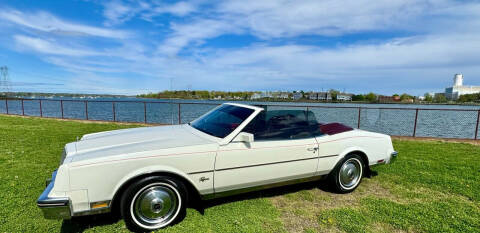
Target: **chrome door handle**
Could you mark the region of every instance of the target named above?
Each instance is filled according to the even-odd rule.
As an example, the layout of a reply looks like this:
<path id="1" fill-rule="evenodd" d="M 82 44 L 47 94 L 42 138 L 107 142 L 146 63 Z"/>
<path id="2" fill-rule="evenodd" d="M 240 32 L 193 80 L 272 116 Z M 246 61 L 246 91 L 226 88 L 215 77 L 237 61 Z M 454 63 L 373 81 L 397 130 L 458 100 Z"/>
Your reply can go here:
<path id="1" fill-rule="evenodd" d="M 314 152 L 318 150 L 320 148 L 316 147 L 312 147 L 314 148 L 307 148 L 308 151 L 313 151 Z"/>

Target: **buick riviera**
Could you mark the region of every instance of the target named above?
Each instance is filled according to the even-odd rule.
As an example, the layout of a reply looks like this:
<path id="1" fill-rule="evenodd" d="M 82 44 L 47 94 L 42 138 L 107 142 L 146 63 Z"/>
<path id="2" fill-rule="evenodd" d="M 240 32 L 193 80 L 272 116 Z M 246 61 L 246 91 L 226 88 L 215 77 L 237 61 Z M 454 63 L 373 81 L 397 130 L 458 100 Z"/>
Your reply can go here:
<path id="1" fill-rule="evenodd" d="M 391 163 L 397 156 L 389 136 L 352 128 L 338 123 L 320 123 L 312 111 L 267 106 L 263 107 L 229 103 L 220 105 L 192 122 L 182 125 L 147 127 L 109 131 L 84 135 L 80 140 L 66 144 L 58 169 L 53 172 L 46 188 L 36 202 L 47 219 L 67 219 L 78 216 L 109 212 L 114 210 L 119 212 L 130 230 L 137 231 L 150 231 L 166 227 L 180 221 L 190 200 L 202 200 L 298 182 L 327 179 L 333 190 L 339 193 L 348 193 L 357 188 L 363 177 L 370 172 L 370 166 Z"/>

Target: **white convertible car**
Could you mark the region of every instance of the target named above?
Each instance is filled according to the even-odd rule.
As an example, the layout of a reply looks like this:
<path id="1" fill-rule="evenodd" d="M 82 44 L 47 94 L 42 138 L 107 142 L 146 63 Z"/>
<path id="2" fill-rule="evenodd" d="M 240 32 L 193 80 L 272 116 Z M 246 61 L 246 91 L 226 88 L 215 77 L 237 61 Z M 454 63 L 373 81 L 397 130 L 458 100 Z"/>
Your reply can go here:
<path id="1" fill-rule="evenodd" d="M 54 172 L 46 188 L 37 201 L 46 218 L 62 218 L 108 212 L 113 209 L 119 211 L 130 229 L 136 231 L 149 231 L 165 227 L 181 220 L 189 200 L 216 198 L 237 193 L 326 177 L 337 192 L 344 193 L 351 192 L 360 184 L 362 177 L 368 174 L 370 166 L 390 163 L 397 156 L 389 136 L 351 128 L 337 123 L 324 124 L 318 123 L 312 111 L 275 109 L 237 104 L 223 104 L 190 123 L 183 125 L 148 127 L 110 131 L 85 135 L 78 141 L 67 144 L 58 169 Z"/>

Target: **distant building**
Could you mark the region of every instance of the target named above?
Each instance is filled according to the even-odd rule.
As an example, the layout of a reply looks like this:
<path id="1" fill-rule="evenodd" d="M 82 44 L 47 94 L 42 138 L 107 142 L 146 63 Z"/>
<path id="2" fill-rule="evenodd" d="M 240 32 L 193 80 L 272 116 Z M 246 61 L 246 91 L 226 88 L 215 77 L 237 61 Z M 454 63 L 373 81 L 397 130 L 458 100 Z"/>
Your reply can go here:
<path id="1" fill-rule="evenodd" d="M 289 99 L 289 94 L 288 92 L 276 91 L 278 92 L 273 92 L 272 95 L 274 98 L 281 99 Z"/>
<path id="2" fill-rule="evenodd" d="M 254 100 L 262 98 L 260 93 L 255 93 L 249 98 L 253 100 Z"/>
<path id="3" fill-rule="evenodd" d="M 331 94 L 328 92 L 313 92 L 309 93 L 309 99 L 314 100 L 328 101 L 332 100 Z"/>
<path id="4" fill-rule="evenodd" d="M 318 100 L 318 93 L 312 92 L 310 92 L 309 95 L 309 99 L 312 100 Z"/>
<path id="5" fill-rule="evenodd" d="M 259 93 L 255 93 L 249 98 L 253 100 L 258 99 L 267 98 L 271 98 L 273 97 L 272 92 L 268 91 L 264 91 Z"/>
<path id="6" fill-rule="evenodd" d="M 387 102 L 392 102 L 394 101 L 393 96 L 387 96 L 379 95 L 377 98 L 378 102 L 384 103 Z"/>
<path id="7" fill-rule="evenodd" d="M 294 100 L 298 100 L 302 98 L 303 98 L 303 94 L 300 92 L 296 92 L 294 93 L 293 94 L 293 98 Z"/>
<path id="8" fill-rule="evenodd" d="M 290 93 L 286 92 L 283 92 L 280 96 L 280 98 L 285 99 L 290 99 Z"/>
<path id="9" fill-rule="evenodd" d="M 352 99 L 353 94 L 342 93 L 338 93 L 340 94 L 337 94 L 337 100 L 340 101 L 351 101 Z"/>
<path id="10" fill-rule="evenodd" d="M 480 86 L 463 86 L 463 75 L 461 74 L 455 74 L 454 77 L 454 82 L 452 87 L 447 87 L 445 90 L 445 97 L 449 100 L 456 100 L 462 95 L 469 94 L 480 93 Z"/>
<path id="11" fill-rule="evenodd" d="M 385 103 L 393 102 L 397 102 L 400 101 L 400 96 L 387 96 L 379 95 L 377 98 L 378 102 Z"/>
<path id="12" fill-rule="evenodd" d="M 332 97 L 330 93 L 328 92 L 319 92 L 318 95 L 318 100 L 327 101 L 331 101 L 332 99 Z"/>

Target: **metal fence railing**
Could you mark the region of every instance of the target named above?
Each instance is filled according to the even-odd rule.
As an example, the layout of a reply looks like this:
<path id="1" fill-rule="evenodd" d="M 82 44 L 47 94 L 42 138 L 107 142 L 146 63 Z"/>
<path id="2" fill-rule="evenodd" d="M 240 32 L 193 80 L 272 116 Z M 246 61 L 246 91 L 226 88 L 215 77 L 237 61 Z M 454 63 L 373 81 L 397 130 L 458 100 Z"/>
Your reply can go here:
<path id="1" fill-rule="evenodd" d="M 304 105 L 306 106 L 283 104 L 279 105 L 267 104 L 268 108 L 299 108 L 312 111 L 319 122 L 338 122 L 356 128 L 398 136 L 450 138 L 473 139 L 480 139 L 479 130 L 480 110 L 474 109 L 454 109 L 414 108 L 389 108 Z M 0 113 L 12 115 L 35 116 L 50 118 L 75 119 L 85 120 L 159 124 L 180 124 L 189 122 L 218 105 L 220 103 L 196 103 L 186 102 L 123 100 L 110 101 L 104 100 L 66 100 L 44 99 L 2 99 L 0 103 Z"/>

